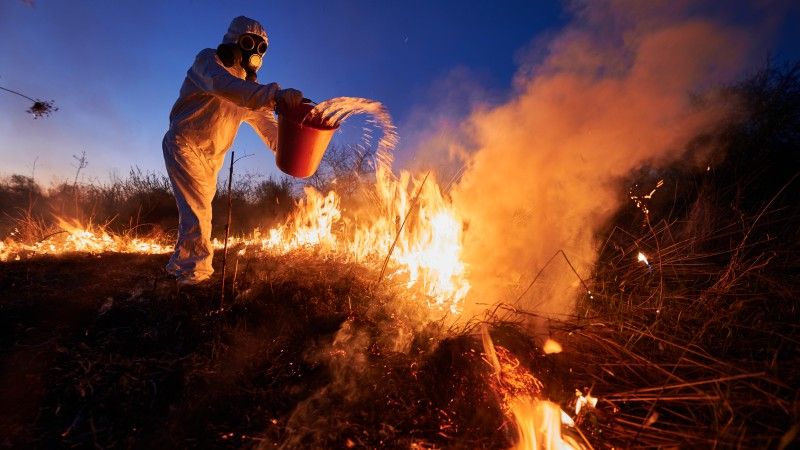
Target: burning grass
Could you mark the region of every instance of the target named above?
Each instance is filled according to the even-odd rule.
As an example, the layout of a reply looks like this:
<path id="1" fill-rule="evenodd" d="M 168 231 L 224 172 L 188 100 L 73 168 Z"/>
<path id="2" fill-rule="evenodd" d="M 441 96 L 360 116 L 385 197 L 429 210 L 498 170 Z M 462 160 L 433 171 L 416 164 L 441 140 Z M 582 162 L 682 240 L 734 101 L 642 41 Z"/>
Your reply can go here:
<path id="1" fill-rule="evenodd" d="M 134 167 L 125 177 L 114 177 L 107 183 L 80 183 L 64 182 L 45 187 L 40 185 L 31 177 L 17 174 L 0 179 L 0 236 L 28 245 L 32 245 L 64 230 L 61 226 L 65 220 L 72 225 L 80 224 L 85 228 L 121 236 L 159 238 L 174 242 L 177 225 L 177 209 L 168 178 L 162 174 L 148 173 Z M 293 207 L 296 197 L 292 183 L 287 179 L 276 180 L 268 179 L 252 174 L 238 175 L 232 187 L 233 223 L 232 233 L 241 234 L 259 227 L 266 228 L 282 222 Z M 220 188 L 213 202 L 215 235 L 221 237 L 227 215 L 222 213 L 227 207 L 226 191 Z"/>
<path id="2" fill-rule="evenodd" d="M 483 322 L 504 365 L 501 378 L 476 325 L 453 330 L 440 322 L 426 322 L 427 308 L 407 294 L 404 284 L 385 281 L 376 286 L 376 270 L 316 253 L 296 252 L 281 256 L 239 256 L 237 283 L 231 287 L 236 300 L 227 311 L 217 312 L 218 278 L 213 284 L 181 291 L 161 273 L 165 255 L 65 255 L 4 263 L 2 301 L 4 367 L 26 367 L 26 373 L 5 370 L 2 380 L 15 409 L 3 411 L 4 433 L 11 444 L 43 447 L 80 444 L 178 447 L 182 446 L 320 448 L 348 447 L 415 448 L 508 448 L 519 439 L 512 411 L 528 412 L 513 401 L 530 397 L 533 416 L 537 399 L 551 399 L 572 417 L 577 426 L 562 431 L 574 443 L 597 448 L 664 447 L 758 447 L 779 441 L 789 427 L 794 413 L 796 350 L 777 325 L 793 327 L 790 316 L 768 328 L 750 327 L 783 340 L 745 341 L 732 336 L 738 358 L 718 347 L 724 343 L 701 335 L 722 324 L 745 326 L 744 318 L 708 314 L 671 323 L 686 306 L 662 305 L 662 313 L 652 310 L 659 297 L 628 296 L 638 311 L 620 309 L 598 315 L 596 309 L 615 300 L 608 287 L 593 292 L 595 303 L 584 303 L 584 316 L 548 321 L 546 337 L 562 345 L 561 353 L 543 349 L 542 317 L 502 304 Z M 631 277 L 649 269 L 628 251 L 631 261 L 586 282 Z M 599 402 L 576 413 L 576 389 L 585 399 L 595 395 Z M 768 358 L 746 352 L 767 345 L 784 353 Z"/>
<path id="3" fill-rule="evenodd" d="M 740 121 L 706 133 L 690 145 L 715 148 L 708 167 L 686 162 L 632 174 L 629 206 L 620 210 L 598 234 L 599 258 L 590 276 L 582 278 L 570 263 L 576 286 L 585 288 L 573 315 L 545 319 L 523 303 L 494 305 L 487 315 L 456 326 L 436 318 L 436 296 L 416 282 L 407 258 L 444 242 L 434 220 L 450 210 L 436 184 L 410 174 L 377 180 L 377 191 L 389 194 L 367 227 L 340 218 L 336 197 L 311 193 L 277 234 L 233 242 L 229 308 L 218 311 L 219 275 L 210 284 L 180 291 L 161 271 L 166 255 L 65 253 L 4 262 L 0 276 L 0 382 L 4 398 L 0 433 L 9 445 L 43 447 L 72 445 L 164 447 L 405 448 L 506 448 L 519 443 L 596 448 L 786 448 L 796 440 L 798 427 L 798 324 L 800 320 L 798 157 L 799 70 L 768 70 L 736 88 L 746 112 Z M 364 241 L 369 250 L 395 248 L 394 257 L 354 251 L 352 244 Z M 92 236 L 110 247 L 120 237 L 97 229 Z M 464 272 L 446 272 L 445 281 L 464 276 Z M 443 258 L 445 268 L 462 268 Z"/>
<path id="4" fill-rule="evenodd" d="M 797 437 L 800 353 L 797 346 L 800 303 L 798 228 L 800 214 L 797 164 L 800 159 L 800 145 L 795 131 L 800 123 L 800 85 L 797 65 L 782 70 L 767 69 L 736 88 L 746 112 L 741 122 L 729 124 L 701 138 L 717 144 L 712 164 L 701 168 L 681 163 L 660 171 L 645 171 L 634 175 L 647 193 L 653 185 L 660 189 L 644 201 L 618 212 L 603 234 L 600 258 L 588 283 L 593 293 L 580 298 L 575 319 L 550 325 L 566 334 L 564 354 L 575 353 L 584 364 L 576 364 L 575 377 L 591 388 L 613 414 L 613 420 L 598 422 L 605 441 L 622 446 L 669 446 L 743 448 L 788 447 Z"/>
<path id="5" fill-rule="evenodd" d="M 217 313 L 218 278 L 210 285 L 180 291 L 161 272 L 166 255 L 68 255 L 36 258 L 5 263 L 2 277 L 3 367 L 26 367 L 26 371 L 4 370 L 2 382 L 15 408 L 2 411 L 7 443 L 40 447 L 87 444 L 174 447 L 191 446 L 317 448 L 353 447 L 410 448 L 508 448 L 517 441 L 518 431 L 493 380 L 498 376 L 475 326 L 449 330 L 442 322 L 426 322 L 427 308 L 408 295 L 404 285 L 386 281 L 376 286 L 377 271 L 320 254 L 297 252 L 281 256 L 239 256 L 235 301 L 227 311 Z M 774 341 L 784 353 L 771 359 L 743 354 L 737 361 L 706 345 L 717 341 L 696 337 L 702 330 L 689 321 L 673 324 L 672 334 L 665 331 L 670 309 L 658 314 L 640 303 L 638 315 L 616 312 L 548 322 L 548 337 L 562 345 L 562 352 L 546 354 L 536 314 L 502 305 L 485 322 L 499 354 L 524 381 L 507 398 L 551 399 L 572 416 L 578 428 L 562 430 L 577 443 L 590 442 L 595 448 L 692 446 L 755 447 L 777 442 L 792 422 L 796 349 Z M 576 390 L 599 398 L 598 405 L 575 414 Z M 635 260 L 624 268 L 630 276 L 647 268 Z M 733 339 L 744 349 L 766 344 Z M 609 300 L 605 290 L 596 291 L 595 299 Z M 727 317 L 724 322 L 733 325 L 747 323 Z M 780 333 L 775 326 L 758 332 Z M 713 325 L 716 319 L 707 316 L 700 318 Z"/>

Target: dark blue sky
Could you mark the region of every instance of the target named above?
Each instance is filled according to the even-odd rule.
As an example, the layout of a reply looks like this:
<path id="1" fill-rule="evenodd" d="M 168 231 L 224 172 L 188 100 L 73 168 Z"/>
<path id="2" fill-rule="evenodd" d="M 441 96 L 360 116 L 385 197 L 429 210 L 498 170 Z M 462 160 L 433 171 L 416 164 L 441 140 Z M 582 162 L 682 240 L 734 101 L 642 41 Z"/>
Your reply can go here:
<path id="1" fill-rule="evenodd" d="M 404 129 L 417 114 L 457 95 L 468 99 L 461 106 L 467 106 L 472 96 L 502 99 L 510 93 L 518 54 L 538 39 L 558 31 L 569 18 L 557 1 L 280 1 L 140 0 L 136 1 L 38 0 L 31 2 L 1 0 L 0 5 L 0 85 L 37 97 L 54 100 L 60 110 L 50 117 L 36 120 L 23 112 L 30 104 L 15 96 L 0 92 L 0 150 L 3 159 L 0 174 L 29 173 L 38 155 L 36 178 L 45 183 L 74 173 L 72 155 L 86 150 L 90 163 L 85 172 L 89 179 L 105 180 L 113 170 L 125 174 L 130 166 L 161 171 L 161 138 L 168 125 L 168 115 L 186 71 L 198 50 L 218 45 L 232 17 L 243 14 L 261 21 L 270 36 L 270 47 L 259 75 L 260 82 L 277 81 L 283 86 L 299 88 L 316 101 L 337 96 L 369 97 L 385 103 L 399 126 L 401 141 L 415 130 Z M 233 149 L 256 154 L 247 160 L 251 169 L 267 174 L 277 174 L 272 156 L 245 124 Z M 781 58 L 796 57 L 798 39 L 796 14 L 781 26 L 775 53 Z M 453 78 L 461 87 L 459 91 L 443 92 Z"/>

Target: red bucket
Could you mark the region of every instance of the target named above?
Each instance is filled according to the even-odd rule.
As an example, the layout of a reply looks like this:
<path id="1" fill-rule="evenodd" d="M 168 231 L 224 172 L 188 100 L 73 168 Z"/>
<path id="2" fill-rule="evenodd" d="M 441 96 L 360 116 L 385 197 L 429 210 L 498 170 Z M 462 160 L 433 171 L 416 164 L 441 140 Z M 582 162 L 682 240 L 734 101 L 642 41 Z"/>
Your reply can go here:
<path id="1" fill-rule="evenodd" d="M 278 114 L 278 142 L 276 154 L 276 163 L 279 169 L 285 173 L 294 177 L 303 178 L 309 177 L 315 173 L 325 152 L 334 132 L 339 127 L 324 127 L 302 122 L 307 113 L 311 111 L 315 105 L 313 103 L 305 102 L 290 110 L 284 107 Z"/>

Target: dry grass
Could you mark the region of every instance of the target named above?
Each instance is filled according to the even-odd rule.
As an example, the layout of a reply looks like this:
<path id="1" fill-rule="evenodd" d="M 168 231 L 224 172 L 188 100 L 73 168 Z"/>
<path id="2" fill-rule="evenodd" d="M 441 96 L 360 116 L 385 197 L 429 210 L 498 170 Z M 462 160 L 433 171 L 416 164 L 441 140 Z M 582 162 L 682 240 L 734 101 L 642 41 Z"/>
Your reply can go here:
<path id="1" fill-rule="evenodd" d="M 390 448 L 509 448 L 516 434 L 486 382 L 491 373 L 475 328 L 447 329 L 440 323 L 424 321 L 425 311 L 402 287 L 385 281 L 377 286 L 378 269 L 347 264 L 328 256 L 301 252 L 286 256 L 251 255 L 230 261 L 237 280 L 230 285 L 231 308 L 217 311 L 219 277 L 206 286 L 180 290 L 160 271 L 167 256 L 113 255 L 65 255 L 4 263 L 0 275 L 0 391 L 7 400 L 0 407 L 2 445 L 46 448 L 66 446 L 183 448 L 187 447 Z M 697 138 L 717 149 L 710 170 L 685 163 L 655 171 L 648 168 L 631 177 L 647 189 L 662 177 L 667 183 L 648 201 L 646 214 L 635 206 L 621 210 L 598 236 L 600 256 L 592 276 L 582 281 L 592 293 L 579 299 L 575 316 L 555 320 L 502 304 L 486 320 L 496 345 L 506 348 L 544 384 L 543 394 L 570 410 L 576 389 L 600 397 L 597 409 L 586 409 L 575 419 L 594 448 L 787 448 L 796 442 L 800 411 L 799 333 L 800 313 L 800 192 L 797 171 L 800 166 L 800 83 L 797 68 L 762 72 L 731 90 L 743 98 L 743 120 Z M 33 240 L 48 232 L 34 209 L 9 216 Z M 548 323 L 548 334 L 563 345 L 564 352 L 545 356 L 530 323 Z M 29 200 L 42 194 L 20 181 L 27 189 L 7 191 Z M 636 259 L 640 250 L 649 257 L 649 266 Z"/>
<path id="2" fill-rule="evenodd" d="M 644 168 L 629 180 L 632 194 L 647 193 L 663 179 L 665 184 L 651 198 L 618 211 L 598 237 L 600 257 L 590 278 L 578 280 L 590 294 L 580 296 L 574 317 L 547 320 L 513 305 L 499 305 L 490 320 L 549 324 L 549 335 L 564 345 L 564 352 L 552 358 L 562 383 L 572 385 L 549 393 L 567 408 L 570 388 L 591 392 L 601 399 L 598 409 L 577 421 L 598 448 L 788 448 L 796 443 L 800 418 L 800 276 L 800 135 L 800 64 L 781 69 L 767 68 L 729 91 L 740 98 L 743 110 L 740 120 L 699 137 L 694 145 L 713 148 L 709 167 L 683 162 L 667 168 Z M 648 256 L 648 265 L 638 260 L 639 251 Z"/>
<path id="3" fill-rule="evenodd" d="M 29 244 L 39 241 L 49 233 L 57 231 L 57 217 L 86 225 L 100 221 L 102 226 L 110 232 L 142 236 L 176 234 L 178 214 L 168 178 L 161 174 L 147 173 L 135 168 L 125 177 L 114 177 L 110 182 L 78 183 L 65 182 L 47 187 L 40 186 L 32 178 L 22 175 L 12 175 L 0 180 L 0 238 L 12 237 Z M 246 173 L 235 175 L 232 192 L 233 217 L 232 233 L 246 233 L 257 227 L 269 227 L 283 220 L 292 209 L 295 201 L 294 186 L 288 179 L 273 180 Z M 218 195 L 213 199 L 215 237 L 221 235 L 227 216 L 226 190 L 218 188 Z"/>

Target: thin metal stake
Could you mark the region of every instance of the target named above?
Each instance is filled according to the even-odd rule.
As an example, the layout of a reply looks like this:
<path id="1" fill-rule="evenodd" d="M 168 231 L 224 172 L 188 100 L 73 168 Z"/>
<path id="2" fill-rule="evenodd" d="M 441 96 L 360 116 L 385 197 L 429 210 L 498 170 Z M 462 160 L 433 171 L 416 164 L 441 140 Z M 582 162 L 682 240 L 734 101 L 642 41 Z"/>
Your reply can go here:
<path id="1" fill-rule="evenodd" d="M 227 221 L 225 227 L 225 236 L 223 250 L 222 273 L 220 303 L 220 309 L 224 307 L 225 291 L 226 265 L 227 259 L 227 254 L 229 235 L 232 218 L 232 181 L 235 155 L 235 151 L 231 151 L 231 156 L 229 173 L 227 191 Z"/>

